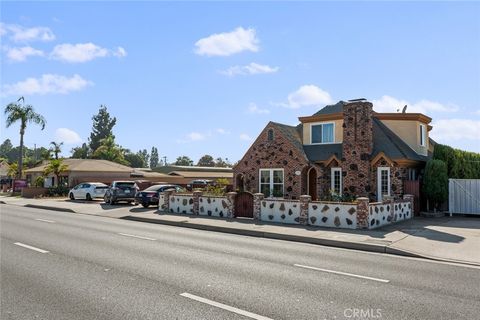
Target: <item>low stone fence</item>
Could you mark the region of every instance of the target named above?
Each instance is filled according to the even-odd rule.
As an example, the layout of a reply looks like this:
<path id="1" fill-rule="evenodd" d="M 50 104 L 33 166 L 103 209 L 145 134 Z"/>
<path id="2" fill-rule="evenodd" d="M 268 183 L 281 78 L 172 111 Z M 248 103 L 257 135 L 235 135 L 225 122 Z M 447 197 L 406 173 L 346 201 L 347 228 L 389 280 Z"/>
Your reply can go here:
<path id="1" fill-rule="evenodd" d="M 311 197 L 306 195 L 300 196 L 300 200 L 264 199 L 263 194 L 254 194 L 253 214 L 254 220 L 279 223 L 317 226 L 324 227 L 352 229 L 374 229 L 385 225 L 412 218 L 413 214 L 413 195 L 407 195 L 401 200 L 395 200 L 391 197 L 385 197 L 383 202 L 369 203 L 368 198 L 357 198 L 356 202 L 346 203 L 311 201 Z M 172 191 L 167 191 L 160 195 L 159 210 L 165 212 L 227 218 L 235 218 L 235 192 L 230 192 L 225 197 L 204 195 L 200 191 L 196 191 L 191 194 L 177 194 Z"/>
<path id="2" fill-rule="evenodd" d="M 21 189 L 21 196 L 25 198 L 33 198 L 46 195 L 48 190 L 47 188 L 37 187 L 26 187 Z"/>

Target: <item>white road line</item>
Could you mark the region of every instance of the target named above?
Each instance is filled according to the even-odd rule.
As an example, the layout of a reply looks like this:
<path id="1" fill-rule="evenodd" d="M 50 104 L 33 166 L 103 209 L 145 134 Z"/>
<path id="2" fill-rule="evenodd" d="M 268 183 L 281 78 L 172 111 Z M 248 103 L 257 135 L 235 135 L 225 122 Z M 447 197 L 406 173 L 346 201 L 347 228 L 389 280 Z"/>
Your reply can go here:
<path id="1" fill-rule="evenodd" d="M 21 243 L 17 242 L 15 243 L 14 244 L 28 249 L 42 253 L 48 253 L 49 251 L 41 249 L 31 246 Z"/>
<path id="2" fill-rule="evenodd" d="M 337 271 L 319 268 L 308 266 L 296 264 L 294 264 L 294 266 L 302 268 L 314 270 L 324 272 L 353 277 L 364 279 L 381 282 L 384 283 L 388 283 L 391 281 L 389 280 L 383 279 L 365 276 L 354 274 Z"/>
<path id="3" fill-rule="evenodd" d="M 273 320 L 273 319 L 266 317 L 253 313 L 240 309 L 233 307 L 217 302 L 188 293 L 182 293 L 181 296 L 207 304 L 219 308 L 248 317 L 253 319 L 264 320 Z"/>
<path id="4" fill-rule="evenodd" d="M 142 239 L 146 240 L 155 241 L 157 240 L 153 238 L 151 238 L 140 236 L 134 235 L 122 233 L 117 233 L 120 235 L 130 237 Z"/>
<path id="5" fill-rule="evenodd" d="M 40 221 L 50 223 L 55 223 L 55 221 L 43 219 L 35 219 L 36 221 Z"/>

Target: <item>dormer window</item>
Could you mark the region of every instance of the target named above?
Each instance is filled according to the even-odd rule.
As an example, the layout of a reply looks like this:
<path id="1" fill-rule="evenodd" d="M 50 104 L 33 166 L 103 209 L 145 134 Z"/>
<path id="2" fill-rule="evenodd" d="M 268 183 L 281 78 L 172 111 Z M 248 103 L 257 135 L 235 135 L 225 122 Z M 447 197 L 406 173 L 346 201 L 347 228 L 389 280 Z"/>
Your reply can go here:
<path id="1" fill-rule="evenodd" d="M 268 131 L 267 138 L 268 141 L 273 141 L 274 139 L 274 133 L 273 129 L 269 129 Z"/>
<path id="2" fill-rule="evenodd" d="M 419 131 L 420 137 L 420 146 L 425 146 L 426 144 L 425 145 L 426 140 L 425 142 L 426 134 L 425 125 L 421 124 L 420 125 L 420 133 Z"/>
<path id="3" fill-rule="evenodd" d="M 311 143 L 313 144 L 334 143 L 334 123 L 322 123 L 320 124 L 315 124 L 311 126 Z"/>

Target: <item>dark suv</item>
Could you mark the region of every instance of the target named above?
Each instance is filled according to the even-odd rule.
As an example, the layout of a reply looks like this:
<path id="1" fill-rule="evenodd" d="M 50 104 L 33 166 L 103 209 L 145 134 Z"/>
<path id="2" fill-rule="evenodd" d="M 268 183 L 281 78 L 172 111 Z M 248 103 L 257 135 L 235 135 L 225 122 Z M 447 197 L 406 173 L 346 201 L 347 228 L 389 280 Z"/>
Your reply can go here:
<path id="1" fill-rule="evenodd" d="M 130 203 L 135 202 L 135 195 L 138 190 L 137 184 L 133 181 L 113 181 L 109 188 L 107 190 L 105 194 L 104 199 L 105 203 L 108 203 L 112 205 L 120 201 L 124 201 Z"/>

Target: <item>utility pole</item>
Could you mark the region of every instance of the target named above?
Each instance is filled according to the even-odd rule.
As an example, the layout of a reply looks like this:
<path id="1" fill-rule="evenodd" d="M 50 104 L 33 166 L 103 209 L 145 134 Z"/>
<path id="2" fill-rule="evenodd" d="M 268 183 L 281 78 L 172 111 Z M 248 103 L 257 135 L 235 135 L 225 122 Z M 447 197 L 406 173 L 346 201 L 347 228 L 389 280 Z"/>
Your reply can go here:
<path id="1" fill-rule="evenodd" d="M 165 156 L 161 158 L 165 159 L 164 160 L 164 166 L 167 166 L 167 157 Z"/>

